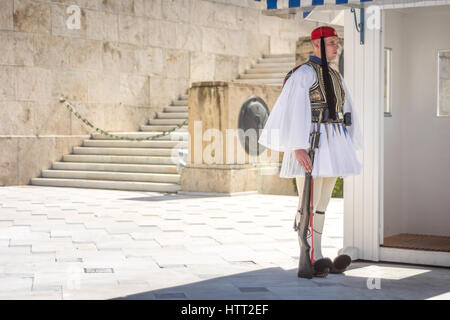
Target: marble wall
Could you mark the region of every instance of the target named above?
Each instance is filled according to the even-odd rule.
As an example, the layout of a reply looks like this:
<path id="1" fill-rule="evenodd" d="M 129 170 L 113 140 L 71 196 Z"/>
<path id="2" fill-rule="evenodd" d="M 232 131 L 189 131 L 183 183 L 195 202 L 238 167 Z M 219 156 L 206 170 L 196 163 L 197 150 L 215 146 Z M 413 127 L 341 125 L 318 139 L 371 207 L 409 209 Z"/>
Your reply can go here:
<path id="1" fill-rule="evenodd" d="M 289 20 L 260 15 L 264 3 L 251 0 L 19 0 L 0 0 L 0 7 L 0 175 L 0 185 L 28 184 L 31 178 L 39 175 L 41 170 L 49 167 L 52 161 L 60 158 L 89 135 L 92 130 L 68 112 L 57 100 L 63 94 L 81 114 L 98 127 L 108 131 L 135 131 L 158 111 L 187 90 L 193 81 L 230 80 L 246 69 L 264 53 L 294 53 L 297 37 L 307 35 L 315 27 L 315 23 L 306 23 L 298 18 Z"/>

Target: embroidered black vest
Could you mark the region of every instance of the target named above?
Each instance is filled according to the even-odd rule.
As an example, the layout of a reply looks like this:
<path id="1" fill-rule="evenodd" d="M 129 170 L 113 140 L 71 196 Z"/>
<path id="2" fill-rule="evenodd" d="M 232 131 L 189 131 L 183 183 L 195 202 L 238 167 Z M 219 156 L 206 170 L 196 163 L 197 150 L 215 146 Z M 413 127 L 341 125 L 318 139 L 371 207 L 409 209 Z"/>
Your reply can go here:
<path id="1" fill-rule="evenodd" d="M 324 81 L 320 64 L 312 60 L 310 60 L 304 64 L 308 65 L 314 69 L 317 75 L 316 80 L 309 90 L 309 95 L 312 108 L 316 107 L 322 107 L 326 109 L 328 107 L 326 98 Z M 343 118 L 343 106 L 345 102 L 345 91 L 343 87 L 342 80 L 339 73 L 335 70 L 329 66 L 330 75 L 333 83 L 333 87 L 336 99 L 336 104 L 335 108 L 336 112 L 336 121 L 330 119 L 330 121 L 335 122 L 342 122 Z M 289 72 L 284 79 L 283 86 L 291 75 L 300 67 L 303 65 L 303 64 L 296 67 Z M 314 113 L 313 116 L 314 119 Z"/>
<path id="2" fill-rule="evenodd" d="M 316 72 L 317 77 L 315 83 L 310 87 L 309 92 L 311 104 L 312 107 L 322 107 L 327 108 L 327 103 L 325 91 L 325 87 L 321 68 L 321 65 L 311 60 L 304 64 L 311 66 Z M 340 75 L 337 71 L 330 67 L 329 69 L 331 78 L 332 79 L 334 92 L 336 99 L 336 105 L 335 107 L 337 120 L 343 120 L 343 107 L 345 100 L 345 92 Z"/>

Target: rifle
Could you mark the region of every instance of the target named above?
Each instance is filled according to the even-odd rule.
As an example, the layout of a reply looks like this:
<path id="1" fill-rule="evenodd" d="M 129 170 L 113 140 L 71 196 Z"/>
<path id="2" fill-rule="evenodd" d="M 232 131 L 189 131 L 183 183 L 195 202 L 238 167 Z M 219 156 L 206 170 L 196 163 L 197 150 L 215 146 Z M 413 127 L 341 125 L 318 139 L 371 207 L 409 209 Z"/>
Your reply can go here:
<path id="1" fill-rule="evenodd" d="M 313 255 L 314 253 L 314 247 L 312 253 L 312 257 L 310 258 L 310 247 L 307 241 L 308 226 L 311 225 L 311 232 L 312 234 L 313 217 L 314 213 L 313 202 L 313 186 L 312 169 L 311 173 L 305 172 L 305 178 L 303 191 L 301 208 L 298 212 L 300 213 L 300 218 L 297 226 L 297 216 L 294 225 L 294 230 L 298 231 L 298 237 L 300 248 L 300 252 L 298 273 L 298 277 L 310 279 L 313 278 L 314 271 L 312 263 L 314 263 Z M 311 134 L 311 146 L 308 154 L 311 160 L 312 166 L 313 168 L 315 151 L 318 147 L 320 139 L 320 129 L 323 113 L 325 108 L 322 107 L 318 108 L 313 108 L 313 112 L 319 113 L 317 125 L 316 129 Z"/>

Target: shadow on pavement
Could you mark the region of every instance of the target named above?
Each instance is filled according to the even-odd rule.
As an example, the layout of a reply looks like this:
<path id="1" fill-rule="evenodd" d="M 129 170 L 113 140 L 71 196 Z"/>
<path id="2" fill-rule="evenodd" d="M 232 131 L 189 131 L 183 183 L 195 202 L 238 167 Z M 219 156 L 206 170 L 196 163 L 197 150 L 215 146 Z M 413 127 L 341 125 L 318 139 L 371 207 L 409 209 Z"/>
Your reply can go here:
<path id="1" fill-rule="evenodd" d="M 222 195 L 218 194 L 210 195 L 186 195 L 170 194 L 166 194 L 164 195 L 160 195 L 143 197 L 127 198 L 123 198 L 119 200 L 123 200 L 142 201 L 161 201 L 176 200 L 187 199 L 208 198 L 216 198 L 231 197 L 228 195 Z"/>
<path id="2" fill-rule="evenodd" d="M 447 268 L 429 267 L 393 264 L 360 262 L 354 262 L 344 274 L 330 274 L 325 278 L 302 279 L 297 277 L 297 269 L 285 270 L 279 267 L 269 268 L 224 276 L 209 275 L 210 279 L 203 281 L 144 292 L 117 298 L 112 300 L 158 300 L 177 299 L 188 300 L 192 299 L 207 300 L 262 300 L 266 299 L 275 300 L 285 299 L 292 300 L 309 300 L 313 299 L 326 300 L 395 300 L 399 299 L 412 300 L 423 300 L 450 292 L 450 272 Z"/>

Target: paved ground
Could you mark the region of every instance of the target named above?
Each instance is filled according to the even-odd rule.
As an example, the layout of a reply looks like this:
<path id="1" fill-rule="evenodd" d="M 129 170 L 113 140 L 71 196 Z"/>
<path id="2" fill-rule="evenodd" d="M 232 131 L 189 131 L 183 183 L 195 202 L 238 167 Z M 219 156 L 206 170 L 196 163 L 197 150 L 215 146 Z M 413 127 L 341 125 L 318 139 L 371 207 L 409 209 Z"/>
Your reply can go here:
<path id="1" fill-rule="evenodd" d="M 298 197 L 253 194 L 229 197 L 199 197 L 153 193 L 52 187 L 19 186 L 0 188 L 0 299 L 107 299 L 116 298 L 139 299 L 450 299 L 450 269 L 382 263 L 354 262 L 345 274 L 330 275 L 326 278 L 300 279 L 296 276 L 299 250 L 296 234 L 292 228 Z M 327 213 L 322 250 L 325 255 L 334 258 L 342 245 L 343 201 L 338 199 L 332 199 Z"/>

